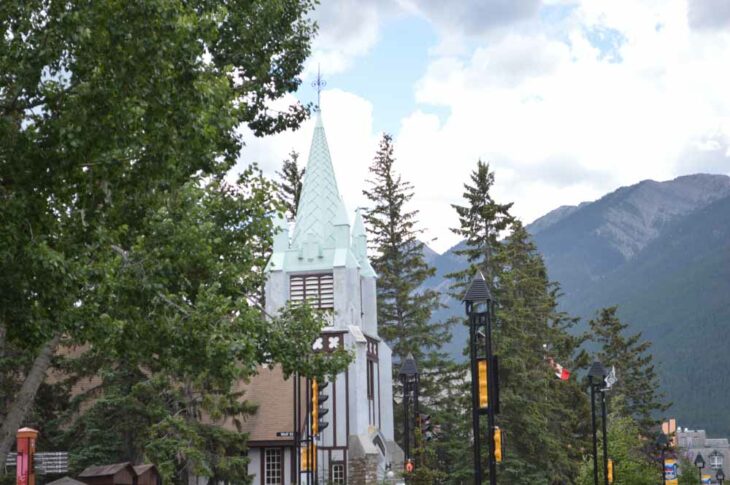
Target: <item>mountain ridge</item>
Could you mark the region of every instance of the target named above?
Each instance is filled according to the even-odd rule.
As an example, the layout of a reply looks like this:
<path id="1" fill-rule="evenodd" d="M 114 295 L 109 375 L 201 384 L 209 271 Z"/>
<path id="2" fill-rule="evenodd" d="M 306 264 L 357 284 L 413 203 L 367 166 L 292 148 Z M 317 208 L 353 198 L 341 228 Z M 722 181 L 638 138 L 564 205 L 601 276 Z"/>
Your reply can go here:
<path id="1" fill-rule="evenodd" d="M 730 377 L 726 378 L 721 356 L 726 338 L 723 332 L 730 324 L 730 307 L 727 303 L 730 287 L 730 176 L 711 174 L 692 174 L 661 182 L 645 180 L 633 185 L 619 188 L 594 201 L 559 207 L 526 226 L 545 261 L 550 279 L 560 283 L 563 293 L 559 303 L 562 310 L 581 318 L 583 328 L 601 307 L 618 305 L 620 317 L 630 324 L 629 332 L 640 332 L 651 341 L 660 376 L 669 400 L 675 403 L 671 411 L 686 426 L 703 427 L 714 433 L 730 434 L 730 420 L 720 403 L 730 401 Z M 449 286 L 444 274 L 463 268 L 466 262 L 453 252 L 464 244 L 460 243 L 432 260 L 437 273 L 423 285 L 443 292 Z M 468 331 L 464 325 L 455 325 L 453 339 L 445 348 L 451 355 L 462 359 Z M 443 319 L 463 314 L 461 303 L 449 297 L 441 297 L 447 307 L 435 312 L 434 319 Z M 722 383 L 721 390 L 709 384 L 713 381 Z M 703 358 L 705 352 L 710 352 L 713 358 Z"/>

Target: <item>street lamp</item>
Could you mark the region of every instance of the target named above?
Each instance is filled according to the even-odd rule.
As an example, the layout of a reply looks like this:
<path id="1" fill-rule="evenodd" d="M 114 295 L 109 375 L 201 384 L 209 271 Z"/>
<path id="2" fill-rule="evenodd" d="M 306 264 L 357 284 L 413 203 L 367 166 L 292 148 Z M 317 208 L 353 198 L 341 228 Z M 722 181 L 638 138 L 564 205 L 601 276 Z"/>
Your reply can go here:
<path id="1" fill-rule="evenodd" d="M 410 352 L 400 366 L 399 376 L 402 383 L 403 389 L 404 423 L 404 436 L 405 454 L 404 467 L 411 461 L 410 450 L 410 444 L 412 431 L 411 426 L 411 421 L 409 417 L 409 411 L 411 396 L 413 393 L 414 403 L 414 418 L 417 414 L 417 397 L 419 375 L 416 363 L 413 356 Z"/>
<path id="2" fill-rule="evenodd" d="M 480 413 L 486 408 L 488 421 L 489 459 L 489 479 L 490 485 L 496 485 L 495 427 L 496 385 L 495 359 L 492 353 L 492 338 L 491 331 L 492 305 L 493 299 L 488 285 L 482 273 L 478 271 L 467 290 L 463 298 L 466 308 L 466 313 L 469 318 L 472 407 L 472 420 L 474 443 L 474 453 L 475 485 L 482 485 L 482 472 L 480 455 L 481 441 L 479 422 Z M 479 356 L 478 340 L 482 339 L 485 344 L 482 350 L 486 355 Z"/>
<path id="3" fill-rule="evenodd" d="M 591 398 L 591 414 L 592 422 L 593 444 L 594 478 L 594 485 L 598 485 L 598 466 L 597 462 L 598 458 L 597 441 L 596 415 L 595 404 L 595 395 L 596 389 L 602 385 L 607 374 L 606 370 L 599 361 L 594 361 L 588 373 Z M 607 459 L 606 461 L 607 452 L 606 448 L 605 423 L 606 417 L 603 415 L 604 443 L 604 469 L 605 479 L 607 482 Z M 605 405 L 601 408 L 605 411 Z"/>
<path id="4" fill-rule="evenodd" d="M 658 437 L 656 442 L 657 446 L 661 451 L 661 460 L 662 480 L 662 484 L 666 485 L 665 453 L 667 448 L 668 448 L 669 442 L 667 435 L 665 433 L 661 432 Z"/>
<path id="5" fill-rule="evenodd" d="M 722 485 L 725 478 L 725 476 L 723 471 L 720 467 L 717 472 L 716 475 L 716 479 L 719 485 Z"/>
<path id="6" fill-rule="evenodd" d="M 705 462 L 703 457 L 702 457 L 701 453 L 698 453 L 694 461 L 695 466 L 698 468 L 699 478 L 699 482 L 702 483 L 702 470 L 705 466 Z"/>

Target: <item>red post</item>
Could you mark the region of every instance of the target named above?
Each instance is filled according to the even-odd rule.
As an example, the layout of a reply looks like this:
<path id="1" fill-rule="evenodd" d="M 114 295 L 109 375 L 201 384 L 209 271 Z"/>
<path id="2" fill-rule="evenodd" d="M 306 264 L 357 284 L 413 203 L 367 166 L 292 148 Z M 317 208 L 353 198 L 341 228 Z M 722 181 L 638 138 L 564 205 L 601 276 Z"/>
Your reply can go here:
<path id="1" fill-rule="evenodd" d="M 39 431 L 29 428 L 20 428 L 16 434 L 16 446 L 17 450 L 16 467 L 16 485 L 35 485 L 35 473 L 33 463 L 36 445 L 36 441 Z"/>

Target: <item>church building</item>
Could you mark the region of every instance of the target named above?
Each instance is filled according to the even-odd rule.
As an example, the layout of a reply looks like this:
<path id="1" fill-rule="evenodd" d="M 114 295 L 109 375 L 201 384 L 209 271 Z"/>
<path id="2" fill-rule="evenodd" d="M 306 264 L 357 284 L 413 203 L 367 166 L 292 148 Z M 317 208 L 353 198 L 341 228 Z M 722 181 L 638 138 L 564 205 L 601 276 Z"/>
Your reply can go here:
<path id="1" fill-rule="evenodd" d="M 316 473 L 307 474 L 306 443 L 297 442 L 297 431 L 304 438 L 308 419 L 306 403 L 312 398 L 304 398 L 312 382 L 294 378 L 284 380 L 279 369 L 264 369 L 245 386 L 246 398 L 258 405 L 258 412 L 244 423 L 244 431 L 249 433 L 249 472 L 254 478 L 254 485 L 287 484 L 298 483 L 315 483 L 340 484 L 376 483 L 383 479 L 389 469 L 396 471 L 402 469 L 403 455 L 394 438 L 391 350 L 378 335 L 376 296 L 376 275 L 367 257 L 367 236 L 361 215 L 356 211 L 352 225 L 339 192 L 320 113 L 318 113 L 292 234 L 282 220 L 274 242 L 273 253 L 266 268 L 266 312 L 274 314 L 289 301 L 304 301 L 325 313 L 328 325 L 312 345 L 315 352 L 326 352 L 341 348 L 348 350 L 355 356 L 348 369 L 326 385 L 319 383 L 327 426 L 319 432 L 316 443 Z"/>

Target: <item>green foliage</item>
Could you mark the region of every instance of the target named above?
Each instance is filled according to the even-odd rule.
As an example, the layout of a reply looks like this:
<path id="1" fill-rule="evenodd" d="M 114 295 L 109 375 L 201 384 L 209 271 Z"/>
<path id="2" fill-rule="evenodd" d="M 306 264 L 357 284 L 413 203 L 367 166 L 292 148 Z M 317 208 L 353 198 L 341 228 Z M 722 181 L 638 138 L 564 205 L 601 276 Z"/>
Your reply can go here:
<path id="1" fill-rule="evenodd" d="M 296 215 L 298 205 L 302 189 L 302 186 L 305 170 L 304 168 L 299 168 L 298 163 L 299 154 L 292 150 L 288 158 L 283 161 L 281 171 L 276 173 L 280 179 L 277 185 L 279 196 L 285 208 L 286 215 L 288 220 L 293 221 Z"/>
<path id="2" fill-rule="evenodd" d="M 640 429 L 632 418 L 623 416 L 612 412 L 609 417 L 608 426 L 609 457 L 614 460 L 614 485 L 654 485 L 661 480 L 662 469 L 660 464 L 647 456 L 645 452 L 646 443 L 640 434 Z M 593 462 L 591 456 L 586 456 L 579 473 L 578 485 L 591 485 L 593 481 Z M 598 461 L 599 473 L 599 480 L 603 483 L 602 441 L 599 434 L 599 457 Z"/>
<path id="3" fill-rule="evenodd" d="M 446 275 L 453 280 L 452 290 L 454 297 L 461 299 L 461 291 L 477 270 L 481 270 L 491 289 L 497 272 L 498 263 L 494 253 L 499 245 L 498 241 L 501 233 L 511 225 L 515 218 L 508 213 L 513 203 L 499 204 L 492 198 L 491 189 L 494 184 L 494 174 L 490 169 L 489 164 L 478 160 L 476 169 L 470 175 L 471 184 L 465 183 L 463 196 L 468 205 L 463 206 L 452 204 L 459 218 L 459 225 L 451 231 L 465 239 L 466 248 L 455 251 L 456 255 L 465 257 L 469 265 L 466 269 Z"/>
<path id="4" fill-rule="evenodd" d="M 371 246 L 376 251 L 372 263 L 378 277 L 378 311 L 379 333 L 390 344 L 397 361 L 412 353 L 419 365 L 424 366 L 423 358 L 432 350 L 437 349 L 448 337 L 448 326 L 429 322 L 432 311 L 438 307 L 438 293 L 431 290 L 420 292 L 415 291 L 428 277 L 434 274 L 434 269 L 427 265 L 423 257 L 423 243 L 416 238 L 421 231 L 417 229 L 417 211 L 409 211 L 407 205 L 413 195 L 412 185 L 401 178 L 394 168 L 395 162 L 391 135 L 384 134 L 370 169 L 373 178 L 368 181 L 371 189 L 362 191 L 373 206 L 364 216 L 371 238 Z"/>
<path id="5" fill-rule="evenodd" d="M 377 296 L 379 333 L 392 348 L 395 362 L 402 362 L 408 354 L 413 354 L 419 368 L 421 405 L 423 412 L 430 412 L 435 409 L 434 402 L 444 390 L 444 368 L 451 365 L 439 348 L 449 337 L 448 325 L 430 321 L 432 312 L 439 306 L 438 293 L 432 290 L 421 291 L 417 290 L 426 279 L 434 274 L 434 269 L 428 266 L 423 257 L 423 243 L 416 238 L 421 231 L 417 229 L 417 211 L 409 211 L 407 205 L 414 194 L 412 185 L 402 179 L 395 169 L 392 136 L 384 134 L 370 169 L 373 178 L 369 182 L 370 188 L 362 192 L 374 206 L 363 216 L 369 228 L 372 246 L 375 251 L 373 265 L 378 277 Z M 396 405 L 396 436 L 403 443 L 403 419 L 401 407 Z M 403 392 L 398 379 L 398 367 L 393 368 L 394 395 L 399 402 Z M 430 476 L 425 457 L 419 466 L 421 476 Z"/>
<path id="6" fill-rule="evenodd" d="M 258 136 L 297 127 L 306 117 L 308 109 L 297 104 L 284 111 L 270 112 L 268 103 L 296 90 L 315 27 L 309 16 L 315 2 L 308 0 L 255 0 L 168 2 L 80 2 L 30 0 L 0 4 L 0 225 L 0 388 L 4 407 L 20 409 L 21 418 L 31 412 L 35 389 L 22 402 L 14 391 L 38 364 L 39 347 L 63 334 L 67 344 L 91 344 L 88 372 L 127 372 L 143 368 L 147 374 L 132 386 L 149 381 L 167 389 L 166 413 L 184 402 L 184 422 L 168 418 L 157 437 L 196 436 L 194 449 L 182 448 L 174 460 L 196 468 L 203 460 L 223 475 L 244 469 L 241 462 L 213 465 L 194 450 L 215 438 L 223 443 L 226 439 L 190 420 L 199 409 L 220 413 L 234 402 L 229 388 L 231 380 L 249 375 L 258 363 L 285 360 L 289 370 L 300 365 L 280 352 L 304 350 L 305 343 L 282 344 L 291 333 L 315 334 L 320 322 L 311 316 L 296 324 L 284 317 L 267 326 L 256 306 L 270 233 L 270 190 L 254 172 L 247 172 L 237 188 L 219 182 L 236 161 L 243 143 L 236 128 L 245 124 Z M 12 438 L 13 426 L 5 415 L 0 436 L 0 466 Z M 106 381 L 109 393 L 99 406 L 111 406 L 124 396 Z M 87 430 L 102 429 L 90 413 Z M 154 442 L 159 457 L 166 456 L 165 445 Z M 239 449 L 240 442 L 224 446 Z"/>
<path id="7" fill-rule="evenodd" d="M 578 465 L 587 448 L 588 405 L 585 393 L 574 378 L 567 381 L 558 381 L 546 360 L 551 357 L 574 372 L 584 367 L 589 359 L 579 349 L 585 338 L 571 335 L 568 331 L 576 321 L 557 311 L 558 285 L 549 282 L 543 261 L 522 224 L 509 214 L 510 204 L 499 204 L 490 196 L 494 175 L 487 164 L 479 161 L 464 194 L 469 206 L 455 206 L 461 226 L 453 231 L 466 239 L 466 247 L 458 252 L 467 258 L 468 266 L 449 275 L 453 281 L 451 292 L 459 297 L 472 275 L 481 270 L 485 275 L 496 303 L 492 334 L 494 349 L 500 360 L 500 397 L 501 411 L 496 420 L 504 434 L 503 445 L 504 460 L 498 467 L 498 479 L 507 483 L 570 483 L 575 479 Z M 467 399 L 461 398 L 461 421 L 469 422 L 471 406 Z M 460 475 L 468 477 L 471 463 L 461 458 Z M 469 433 L 463 429 L 456 433 L 462 441 Z M 511 231 L 502 242 L 498 238 L 507 230 Z M 483 419 L 482 437 L 488 433 Z"/>
<path id="8" fill-rule="evenodd" d="M 83 302 L 92 316 L 100 313 L 104 326 L 92 326 L 87 338 L 96 344 L 83 355 L 87 362 L 95 362 L 94 371 L 104 376 L 103 399 L 97 400 L 90 411 L 83 415 L 69 437 L 80 454 L 75 458 L 81 465 L 101 456 L 121 456 L 134 461 L 144 456 L 156 463 L 165 477 L 179 482 L 192 474 L 237 481 L 246 481 L 245 435 L 219 427 L 225 419 L 238 426 L 254 410 L 235 389 L 238 382 L 251 376 L 262 363 L 279 363 L 287 376 L 295 371 L 316 376 L 336 373 L 348 364 L 348 354 L 312 355 L 309 343 L 317 337 L 324 323 L 306 307 L 289 308 L 265 321 L 253 295 L 263 283 L 265 259 L 257 248 L 271 245 L 271 213 L 276 206 L 270 184 L 251 168 L 243 173 L 236 187 L 217 180 L 187 184 L 169 198 L 164 206 L 148 212 L 146 229 L 129 248 L 111 245 L 117 256 L 114 265 L 96 269 L 105 273 L 96 280 L 94 298 Z M 107 429 L 122 449 L 103 447 L 109 438 L 99 439 L 99 431 Z M 95 451 L 92 442 L 102 447 Z"/>
<path id="9" fill-rule="evenodd" d="M 592 340 L 601 346 L 596 356 L 608 370 L 615 365 L 618 381 L 611 392 L 625 408 L 624 415 L 636 419 L 644 436 L 650 436 L 655 426 L 660 422 L 656 419 L 657 413 L 665 412 L 671 406 L 662 401 L 663 396 L 660 390 L 660 383 L 654 367 L 652 354 L 650 352 L 651 342 L 641 340 L 641 333 L 625 336 L 628 324 L 622 323 L 616 315 L 617 307 L 602 308 L 594 319 L 589 322 L 592 333 Z"/>

